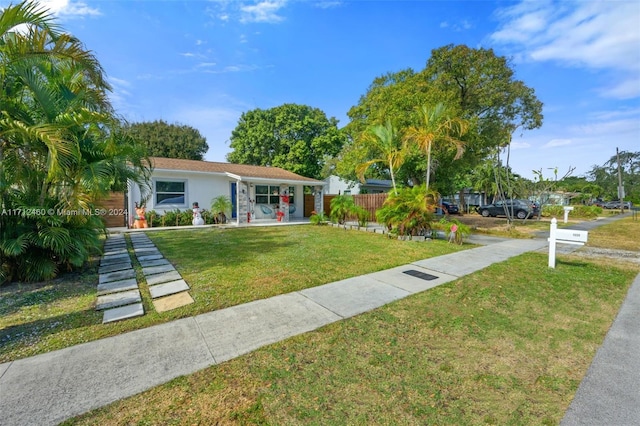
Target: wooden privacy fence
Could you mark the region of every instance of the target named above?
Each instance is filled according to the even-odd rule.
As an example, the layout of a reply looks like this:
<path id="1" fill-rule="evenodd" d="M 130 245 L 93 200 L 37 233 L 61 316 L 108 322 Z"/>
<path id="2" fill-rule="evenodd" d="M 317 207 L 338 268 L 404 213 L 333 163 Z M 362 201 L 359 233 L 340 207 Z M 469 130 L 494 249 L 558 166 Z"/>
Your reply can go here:
<path id="1" fill-rule="evenodd" d="M 354 200 L 356 205 L 364 207 L 369 213 L 369 221 L 375 221 L 376 219 L 375 212 L 381 207 L 386 199 L 388 194 L 384 193 L 380 193 L 378 194 L 361 194 L 353 195 Z M 314 196 L 309 194 L 305 194 L 304 205 L 304 216 L 309 217 L 314 208 Z M 324 195 L 324 213 L 328 218 L 330 216 L 331 206 L 331 200 L 338 195 Z"/>

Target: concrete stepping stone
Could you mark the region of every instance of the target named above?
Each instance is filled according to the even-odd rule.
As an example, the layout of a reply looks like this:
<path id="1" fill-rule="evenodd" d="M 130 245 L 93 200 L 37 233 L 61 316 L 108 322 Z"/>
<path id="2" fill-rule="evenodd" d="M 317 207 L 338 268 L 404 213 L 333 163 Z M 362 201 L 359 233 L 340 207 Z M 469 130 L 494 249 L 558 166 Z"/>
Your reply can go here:
<path id="1" fill-rule="evenodd" d="M 181 275 L 176 271 L 174 270 L 172 271 L 158 274 L 149 276 L 145 276 L 146 281 L 148 286 L 153 286 L 159 284 L 168 282 L 182 279 Z"/>
<path id="2" fill-rule="evenodd" d="M 154 254 L 152 255 L 148 255 L 136 256 L 139 262 L 141 262 L 149 260 L 153 260 L 162 259 L 164 255 L 160 254 Z"/>
<path id="3" fill-rule="evenodd" d="M 125 261 L 130 261 L 130 257 L 128 253 L 126 254 L 120 254 L 109 256 L 103 256 L 100 261 L 100 265 L 102 266 L 110 264 L 118 263 L 122 263 Z"/>
<path id="4" fill-rule="evenodd" d="M 136 255 L 137 256 L 139 254 L 143 255 L 160 254 L 159 250 L 158 249 L 154 247 L 155 248 L 141 248 L 143 249 L 134 248 L 134 252 Z"/>
<path id="5" fill-rule="evenodd" d="M 130 260 L 129 261 L 121 263 L 111 264 L 99 267 L 98 272 L 100 274 L 104 274 L 128 269 L 132 268 L 132 264 Z"/>
<path id="6" fill-rule="evenodd" d="M 170 265 L 164 265 L 156 266 L 145 268 L 142 269 L 145 276 L 157 274 L 165 272 L 175 271 L 175 269 L 172 265 L 168 264 Z"/>
<path id="7" fill-rule="evenodd" d="M 157 259 L 155 260 L 139 260 L 140 264 L 143 268 L 156 266 L 167 265 L 171 263 L 166 259 Z"/>
<path id="8" fill-rule="evenodd" d="M 135 253 L 139 252 L 143 251 L 142 252 L 150 250 L 158 250 L 156 246 L 154 245 L 146 245 L 142 246 L 138 245 L 134 245 L 134 251 Z"/>
<path id="9" fill-rule="evenodd" d="M 150 286 L 149 289 L 152 298 L 154 299 L 165 296 L 189 290 L 189 286 L 187 284 L 184 280 L 177 280 L 166 283 Z"/>
<path id="10" fill-rule="evenodd" d="M 126 245 L 126 241 L 124 238 L 118 239 L 109 238 L 109 239 L 105 241 L 104 245 L 106 246 L 113 245 Z"/>
<path id="11" fill-rule="evenodd" d="M 99 283 L 97 284 L 102 284 L 115 281 L 118 281 L 131 278 L 135 278 L 136 274 L 134 269 L 129 269 L 128 270 L 118 271 L 99 275 Z"/>
<path id="12" fill-rule="evenodd" d="M 131 304 L 141 302 L 141 296 L 139 290 L 134 290 L 126 291 L 122 292 L 114 293 L 98 296 L 95 310 L 102 310 L 122 306 Z"/>
<path id="13" fill-rule="evenodd" d="M 144 315 L 144 309 L 142 303 L 133 304 L 105 310 L 103 314 L 103 324 Z"/>
<path id="14" fill-rule="evenodd" d="M 110 249 L 102 254 L 102 256 L 111 256 L 115 255 L 128 254 L 128 250 L 126 248 Z"/>
<path id="15" fill-rule="evenodd" d="M 154 243 L 150 241 L 145 241 L 147 242 L 133 242 L 133 246 L 136 248 L 142 248 L 155 247 L 155 245 Z"/>
<path id="16" fill-rule="evenodd" d="M 175 294 L 159 298 L 153 300 L 153 304 L 156 311 L 159 313 L 175 309 L 195 302 L 188 292 L 185 291 Z"/>
<path id="17" fill-rule="evenodd" d="M 110 244 L 105 244 L 103 247 L 103 249 L 106 253 L 106 251 L 115 250 L 126 250 L 127 246 L 126 243 L 122 242 L 124 243 Z"/>
<path id="18" fill-rule="evenodd" d="M 117 281 L 98 285 L 97 290 L 98 297 L 99 296 L 112 293 L 121 292 L 129 290 L 134 290 L 138 288 L 137 282 L 135 278 L 125 280 Z"/>

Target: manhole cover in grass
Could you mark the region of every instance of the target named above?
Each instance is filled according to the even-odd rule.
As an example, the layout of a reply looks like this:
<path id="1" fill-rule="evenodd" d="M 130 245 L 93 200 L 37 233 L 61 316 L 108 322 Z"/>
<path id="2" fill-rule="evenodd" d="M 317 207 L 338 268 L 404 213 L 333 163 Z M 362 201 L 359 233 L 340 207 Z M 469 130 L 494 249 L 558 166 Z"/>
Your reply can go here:
<path id="1" fill-rule="evenodd" d="M 408 270 L 402 272 L 404 273 L 411 276 L 425 280 L 433 280 L 439 278 L 436 276 L 432 275 L 422 272 L 415 270 Z"/>

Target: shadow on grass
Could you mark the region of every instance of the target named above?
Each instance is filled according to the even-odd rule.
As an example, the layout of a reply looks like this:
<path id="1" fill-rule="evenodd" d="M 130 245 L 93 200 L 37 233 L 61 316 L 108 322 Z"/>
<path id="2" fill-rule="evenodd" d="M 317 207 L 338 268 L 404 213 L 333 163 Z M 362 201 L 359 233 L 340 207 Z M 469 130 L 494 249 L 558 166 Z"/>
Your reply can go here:
<path id="1" fill-rule="evenodd" d="M 98 279 L 96 271 L 97 267 L 95 264 L 88 264 L 81 270 L 63 274 L 53 280 L 34 283 L 14 283 L 0 287 L 0 316 L 5 317 L 22 309 L 45 304 L 60 302 L 64 300 L 84 296 L 97 291 L 97 283 Z"/>
<path id="2" fill-rule="evenodd" d="M 556 259 L 556 263 L 558 264 L 575 267 L 586 267 L 590 265 L 589 263 L 584 261 L 570 260 L 566 260 Z"/>
<path id="3" fill-rule="evenodd" d="M 91 308 L 69 313 L 22 323 L 17 325 L 7 327 L 0 330 L 0 355 L 6 352 L 22 346 L 28 346 L 49 336 L 64 331 L 94 325 L 102 321 L 102 313 Z"/>

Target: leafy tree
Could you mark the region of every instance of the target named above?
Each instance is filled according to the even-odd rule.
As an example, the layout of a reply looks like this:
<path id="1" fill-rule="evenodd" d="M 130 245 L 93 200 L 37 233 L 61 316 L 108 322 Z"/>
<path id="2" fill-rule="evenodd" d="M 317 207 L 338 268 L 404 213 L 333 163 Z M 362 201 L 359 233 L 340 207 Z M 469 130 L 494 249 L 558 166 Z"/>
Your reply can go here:
<path id="1" fill-rule="evenodd" d="M 232 132 L 230 145 L 233 151 L 227 155 L 227 160 L 233 163 L 280 167 L 303 176 L 320 179 L 326 161 L 338 153 L 345 142 L 345 136 L 337 128 L 338 121 L 333 117 L 328 119 L 322 110 L 304 105 L 285 104 L 268 110 L 256 109 L 243 113 L 236 128 Z"/>
<path id="2" fill-rule="evenodd" d="M 608 200 L 618 199 L 618 187 L 619 183 L 618 172 L 618 157 L 620 162 L 620 169 L 622 181 L 625 191 L 625 200 L 631 201 L 635 204 L 640 204 L 640 152 L 620 151 L 618 155 L 613 156 L 601 166 L 593 165 L 591 171 L 586 174 L 589 181 L 598 185 L 603 189 L 602 195 Z"/>
<path id="3" fill-rule="evenodd" d="M 407 139 L 413 141 L 422 149 L 426 151 L 427 160 L 426 183 L 426 190 L 428 193 L 429 189 L 431 166 L 431 157 L 433 144 L 452 145 L 456 150 L 455 160 L 459 159 L 462 155 L 464 151 L 464 142 L 457 138 L 466 133 L 468 126 L 468 122 L 456 117 L 450 117 L 444 104 L 439 103 L 432 107 L 424 106 L 420 109 L 420 125 L 409 128 L 406 135 Z"/>
<path id="4" fill-rule="evenodd" d="M 101 218 L 94 214 L 96 203 L 111 190 L 124 187 L 128 178 L 144 184 L 149 170 L 144 156 L 122 131 L 106 96 L 109 88 L 97 59 L 75 38 L 60 31 L 47 12 L 34 3 L 24 2 L 3 10 L 0 16 L 0 134 L 0 201 L 3 214 L 0 218 L 0 283 L 15 279 L 30 281 L 52 278 L 61 270 L 81 266 L 93 251 L 100 247 L 99 232 L 105 228 Z M 27 24 L 27 32 L 20 32 L 15 28 Z"/>
<path id="5" fill-rule="evenodd" d="M 432 51 L 425 68 L 419 72 L 408 69 L 376 78 L 358 104 L 349 110 L 350 123 L 344 128 L 352 143 L 346 145 L 339 158 L 350 160 L 351 145 L 368 126 L 381 122 L 382 117 L 389 117 L 401 131 L 409 127 L 421 126 L 419 111 L 422 105 L 434 105 L 441 102 L 449 107 L 451 116 L 467 120 L 472 124 L 464 137 L 465 151 L 456 163 L 451 162 L 457 153 L 440 146 L 432 152 L 432 165 L 438 165 L 431 172 L 439 189 L 466 184 L 465 178 L 475 166 L 494 153 L 495 149 L 507 146 L 514 131 L 539 128 L 542 124 L 542 103 L 537 99 L 533 90 L 514 78 L 514 71 L 506 58 L 498 56 L 490 49 L 473 49 L 463 45 L 448 45 Z M 398 178 L 410 180 L 415 184 L 426 181 L 425 167 L 428 163 L 423 152 L 407 156 L 403 166 L 398 172 Z M 344 177 L 345 168 L 338 165 L 335 170 Z"/>
<path id="6" fill-rule="evenodd" d="M 364 174 L 369 167 L 377 163 L 382 163 L 388 166 L 395 194 L 397 190 L 394 171 L 402 165 L 406 152 L 401 136 L 390 120 L 387 120 L 384 125 L 373 125 L 363 134 L 363 142 L 367 144 L 378 156 L 361 164 L 356 167 L 356 172 L 360 180 L 364 182 Z"/>
<path id="7" fill-rule="evenodd" d="M 202 160 L 208 149 L 209 148 L 205 137 L 201 135 L 199 131 L 191 126 L 179 124 L 170 124 L 162 120 L 158 120 L 151 122 L 143 122 L 130 124 L 128 127 L 131 137 L 137 140 L 147 148 L 147 156 L 197 160 Z"/>

